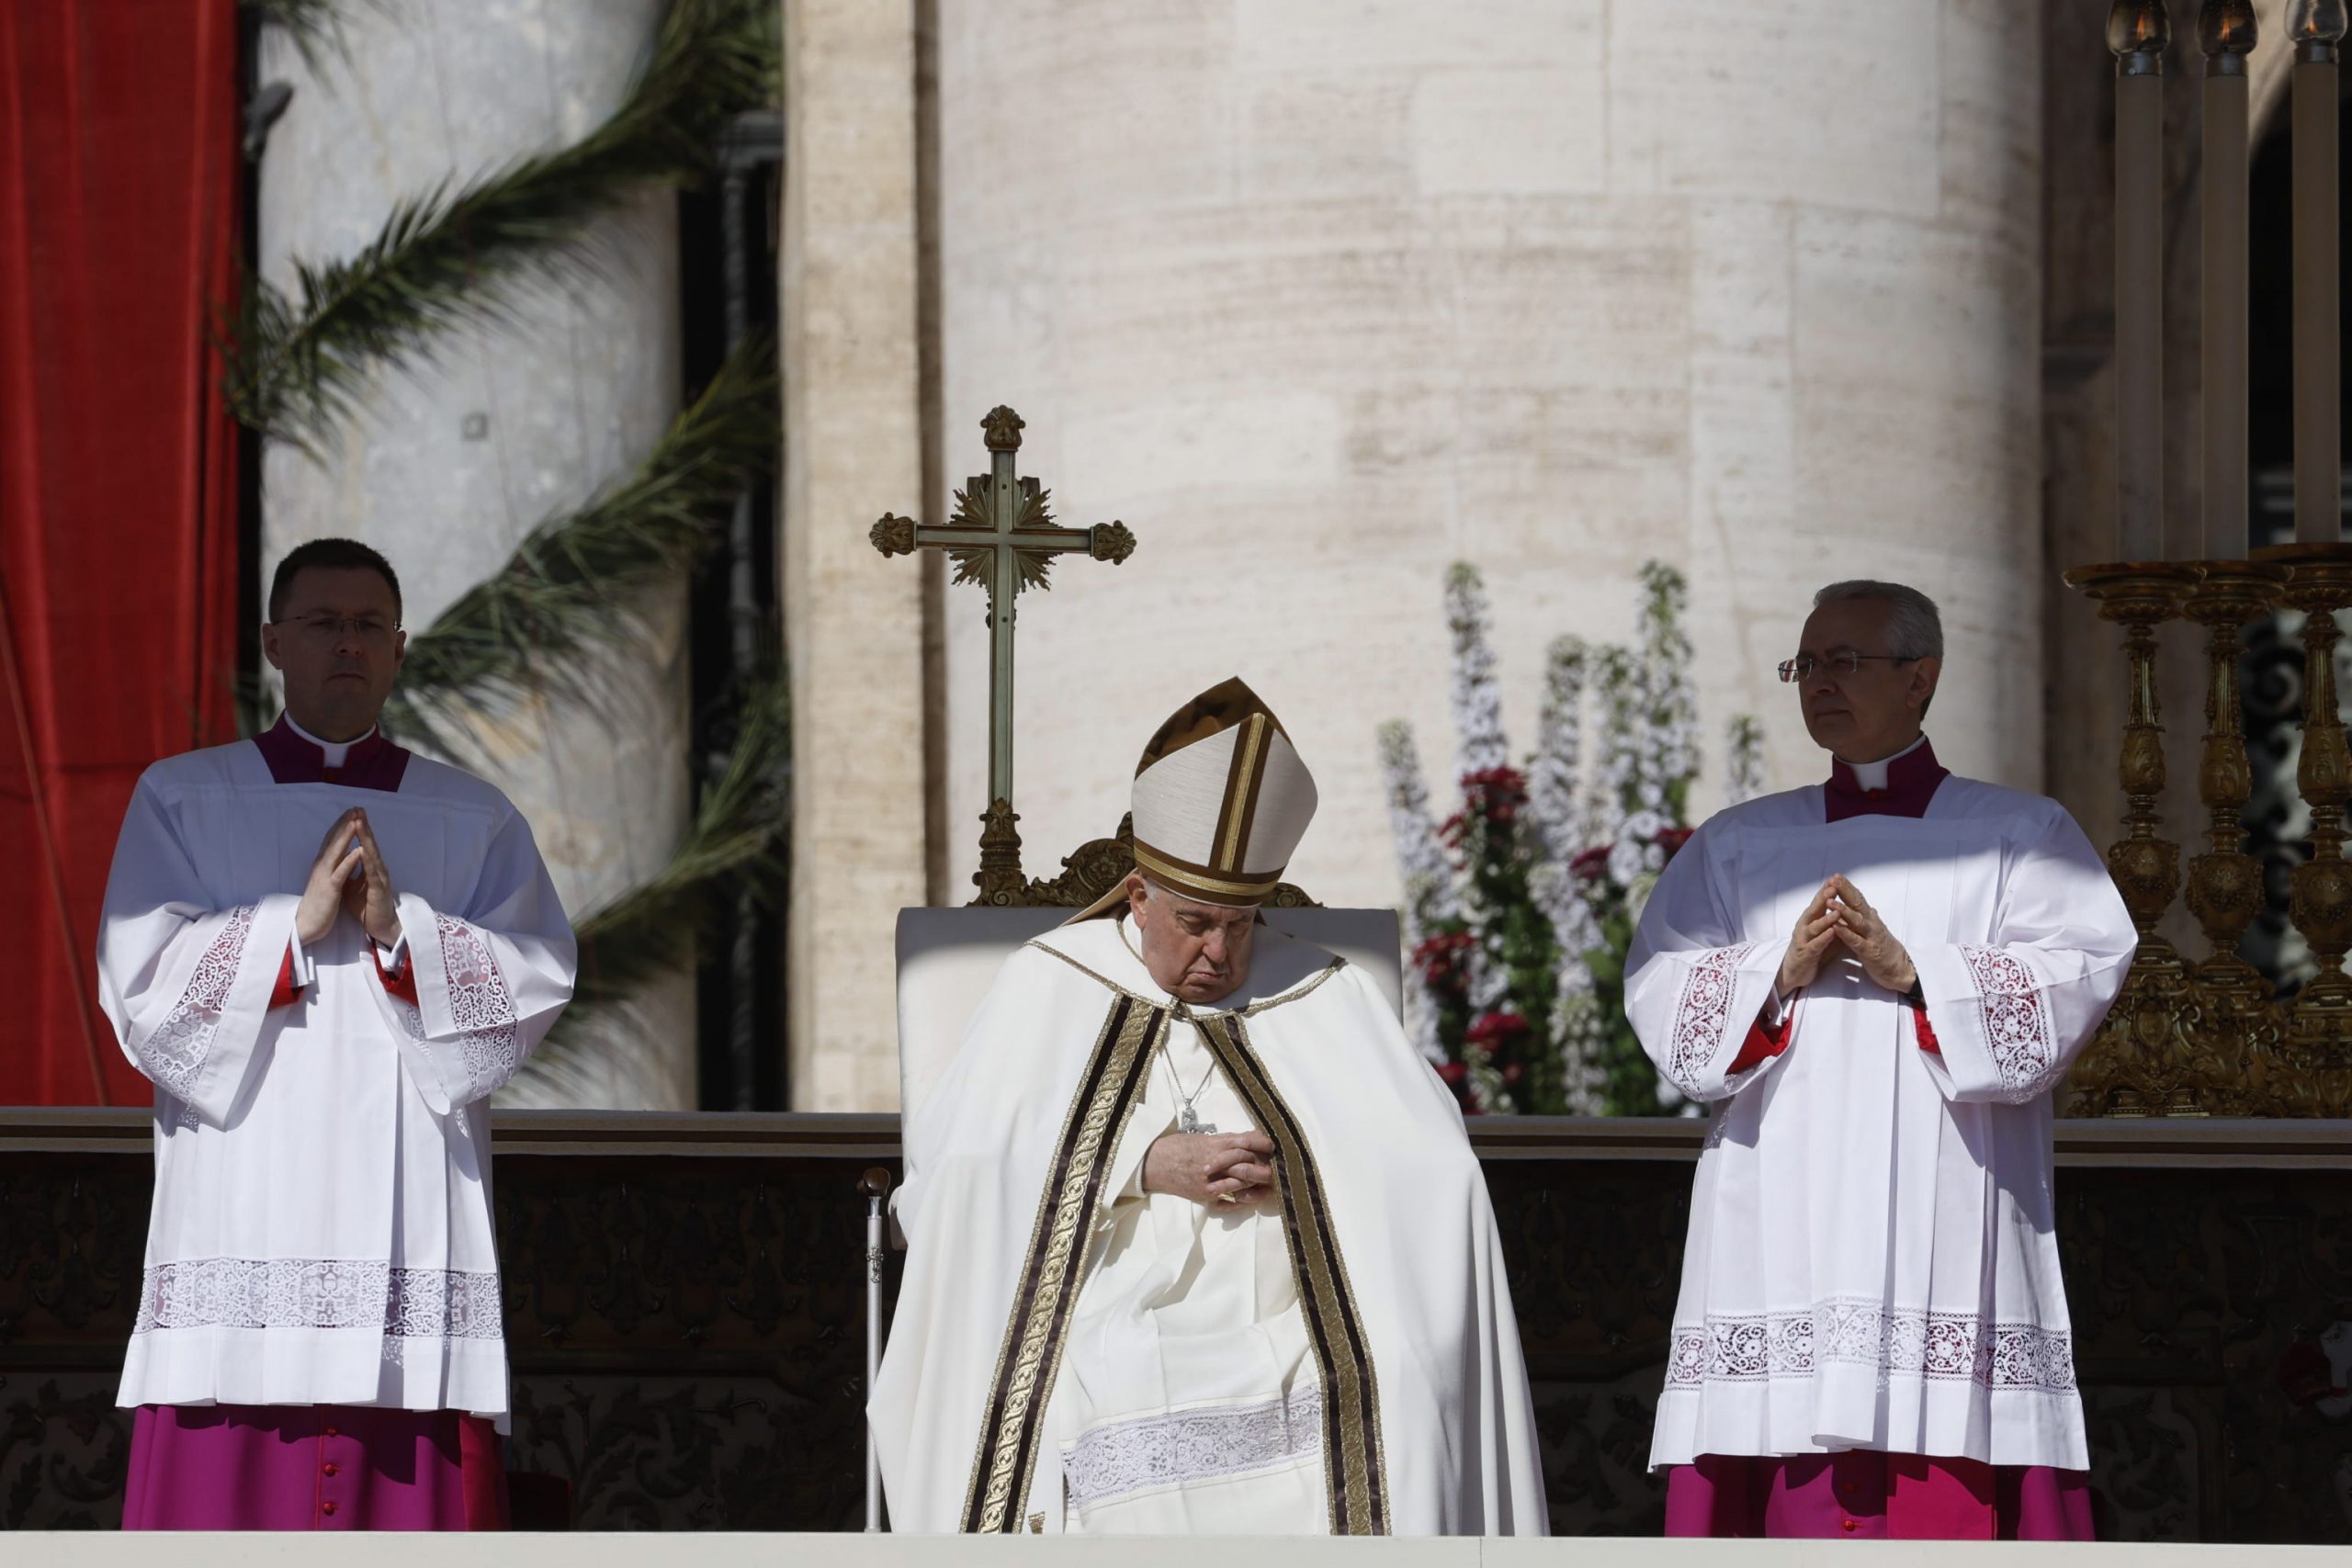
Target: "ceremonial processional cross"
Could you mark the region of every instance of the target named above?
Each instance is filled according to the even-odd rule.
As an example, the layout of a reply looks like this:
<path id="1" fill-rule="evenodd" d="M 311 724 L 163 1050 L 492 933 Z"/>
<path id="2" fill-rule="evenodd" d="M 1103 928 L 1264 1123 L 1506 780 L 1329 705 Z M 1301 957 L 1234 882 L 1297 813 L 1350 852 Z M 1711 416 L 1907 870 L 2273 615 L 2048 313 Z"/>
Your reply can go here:
<path id="1" fill-rule="evenodd" d="M 1023 884 L 1013 798 L 1014 644 L 1017 595 L 1026 588 L 1046 589 L 1054 556 L 1080 553 L 1117 565 L 1132 555 L 1136 541 L 1120 521 L 1081 529 L 1057 526 L 1048 511 L 1049 493 L 1035 477 L 1016 477 L 1015 464 L 1023 422 L 1010 407 L 999 405 L 982 422 L 992 472 L 970 478 L 956 494 L 954 514 L 944 526 L 925 526 L 910 518 L 886 514 L 872 527 L 869 539 L 886 558 L 931 547 L 944 550 L 955 568 L 954 583 L 978 582 L 988 595 L 991 647 L 989 777 L 990 802 L 981 840 L 980 902 L 1005 902 Z"/>

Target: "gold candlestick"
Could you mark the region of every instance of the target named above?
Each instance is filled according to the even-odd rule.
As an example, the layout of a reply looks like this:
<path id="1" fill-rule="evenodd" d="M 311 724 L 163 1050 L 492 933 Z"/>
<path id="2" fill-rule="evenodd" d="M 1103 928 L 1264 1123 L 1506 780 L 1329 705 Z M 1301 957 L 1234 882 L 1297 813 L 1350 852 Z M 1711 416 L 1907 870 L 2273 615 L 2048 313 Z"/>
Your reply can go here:
<path id="1" fill-rule="evenodd" d="M 2297 544 L 2334 544 L 2342 538 L 2339 218 L 2339 45 L 2346 31 L 2346 0 L 2292 0 L 2286 27 L 2296 51 L 2291 87 L 2293 279 L 2293 362 Z"/>
<path id="2" fill-rule="evenodd" d="M 2077 568 L 2064 574 L 2065 584 L 2098 602 L 2101 619 L 2123 626 L 2130 671 L 2130 698 L 2118 774 L 2127 800 L 2123 836 L 2109 848 L 2107 863 L 2139 931 L 2139 946 L 2123 990 L 2072 1074 L 2072 1114 L 2128 1117 L 2166 1113 L 2185 1106 L 2179 1093 L 2194 1077 L 2195 1048 L 2188 1034 L 2196 1001 L 2188 965 L 2175 946 L 2155 929 L 2178 893 L 2180 847 L 2160 837 L 2162 819 L 2156 804 L 2166 782 L 2161 710 L 2154 680 L 2155 626 L 2175 618 L 2199 577 L 2194 568 L 2182 563 L 2137 561 Z"/>
<path id="3" fill-rule="evenodd" d="M 2187 616 L 2208 629 L 2207 727 L 2200 756 L 2199 795 L 2209 813 L 2208 849 L 2189 862 L 2187 901 L 2210 943 L 2209 955 L 2191 971 L 2196 1004 L 2189 1032 L 2194 1057 L 2188 1080 L 2176 1087 L 2172 1113 L 2236 1115 L 2257 1114 L 2266 1102 L 2270 1064 L 2283 1029 L 2283 1019 L 2268 982 L 2238 951 L 2245 932 L 2263 905 L 2261 864 L 2244 852 L 2243 811 L 2251 797 L 2251 771 L 2244 738 L 2238 674 L 2242 628 L 2267 614 L 2287 575 L 2283 568 L 2240 559 L 2197 562 L 2200 580 L 2188 601 Z"/>
<path id="4" fill-rule="evenodd" d="M 2219 560 L 2242 561 L 2249 550 L 2247 466 L 2248 411 L 2249 59 L 2259 39 L 2252 0 L 2205 0 L 2199 17 L 2199 42 L 2207 59 L 2203 109 L 2202 493 L 2205 555 Z"/>
<path id="5" fill-rule="evenodd" d="M 2283 601 L 2304 614 L 2305 696 L 2298 787 L 2312 815 L 2312 857 L 2291 878 L 2290 915 L 2312 953 L 2319 972 L 2296 998 L 2279 1050 L 2280 1068 L 2271 1097 L 2285 1114 L 2340 1117 L 2352 1111 L 2352 981 L 2342 964 L 2352 945 L 2352 863 L 2345 859 L 2345 808 L 2352 800 L 2352 755 L 2339 712 L 2334 658 L 2340 634 L 2335 612 L 2352 604 L 2352 544 L 2295 544 L 2256 551 L 2256 559 L 2289 569 Z"/>
<path id="6" fill-rule="evenodd" d="M 2183 558 L 2201 553 L 2198 546 L 2167 536 L 2164 503 L 2164 61 L 2171 32 L 2164 0 L 2112 0 L 2106 38 L 2115 60 L 2115 360 L 2117 398 L 2118 554 L 2127 559 Z"/>

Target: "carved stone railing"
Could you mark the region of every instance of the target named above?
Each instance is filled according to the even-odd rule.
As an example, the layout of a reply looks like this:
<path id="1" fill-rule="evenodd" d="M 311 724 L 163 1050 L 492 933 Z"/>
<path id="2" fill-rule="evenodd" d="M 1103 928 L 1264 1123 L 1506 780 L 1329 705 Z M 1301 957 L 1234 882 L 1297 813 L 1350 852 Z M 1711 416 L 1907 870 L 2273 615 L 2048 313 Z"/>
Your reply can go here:
<path id="1" fill-rule="evenodd" d="M 895 1116 L 520 1114 L 494 1118 L 497 1208 L 515 1400 L 514 1465 L 570 1481 L 580 1529 L 854 1529 L 862 1517 L 864 1168 L 899 1156 Z M 2352 1327 L 2328 1332 L 2352 1294 L 2352 1126 L 2342 1122 L 2150 1120 L 2057 1124 L 2059 1224 L 2106 1536 L 2120 1540 L 2342 1540 L 2352 1532 L 2336 1495 L 2345 1371 L 2330 1365 Z M 1470 1126 L 1494 1201 L 1543 1430 L 1555 1525 L 1562 1533 L 1657 1533 L 1663 1496 L 1645 1461 L 1677 1293 L 1692 1168 L 1706 1133 L 1698 1121 L 1493 1118 Z M 111 1527 L 119 1514 L 129 1423 L 112 1401 L 137 1298 L 151 1179 L 149 1120 L 141 1111 L 0 1111 L 0 1523 L 19 1527 Z"/>

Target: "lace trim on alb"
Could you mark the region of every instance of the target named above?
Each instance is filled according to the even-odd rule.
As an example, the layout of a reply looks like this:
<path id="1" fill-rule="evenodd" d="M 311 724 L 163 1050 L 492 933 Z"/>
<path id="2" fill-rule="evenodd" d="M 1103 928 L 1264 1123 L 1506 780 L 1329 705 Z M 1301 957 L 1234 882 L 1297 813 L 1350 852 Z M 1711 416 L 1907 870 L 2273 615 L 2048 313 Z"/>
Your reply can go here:
<path id="1" fill-rule="evenodd" d="M 444 964 L 448 1004 L 463 1062 L 477 1098 L 507 1080 L 519 1065 L 519 1030 L 512 996 L 486 944 L 472 928 L 447 915 L 435 916 Z"/>
<path id="2" fill-rule="evenodd" d="M 138 1047 L 138 1056 L 153 1079 L 183 1100 L 192 1100 L 197 1079 L 210 1054 L 254 919 L 256 907 L 248 905 L 232 911 L 220 931 L 201 956 L 184 993 L 162 1024 Z"/>
<path id="3" fill-rule="evenodd" d="M 1756 944 L 1745 943 L 1708 951 L 1692 964 L 1675 1009 L 1667 1077 L 1679 1087 L 1688 1089 L 1699 1087 L 1706 1066 L 1722 1046 L 1737 982 L 1737 968 Z"/>
<path id="4" fill-rule="evenodd" d="M 1976 1314 L 1887 1308 L 1880 1302 L 1832 1298 L 1805 1310 L 1751 1315 L 1709 1315 L 1702 1325 L 1677 1325 L 1674 1330 L 1666 1388 L 1698 1389 L 1712 1382 L 1752 1382 L 1811 1377 L 1817 1368 L 1837 1365 L 1874 1368 L 1883 1388 L 1893 1376 L 1971 1382 L 1986 1390 L 2064 1393 L 2076 1388 L 2069 1334 L 2030 1324 L 1988 1323 Z"/>
<path id="5" fill-rule="evenodd" d="M 1323 1448 L 1323 1399 L 1320 1385 L 1311 1385 L 1261 1403 L 1140 1417 L 1101 1427 L 1083 1435 L 1064 1451 L 1064 1471 L 1071 1502 L 1082 1511 L 1144 1491 L 1182 1483 L 1235 1476 L 1321 1455 Z"/>
<path id="6" fill-rule="evenodd" d="M 472 928 L 448 916 L 436 914 L 436 927 L 459 1061 L 469 1080 L 466 1100 L 479 1100 L 507 1081 L 520 1065 L 520 1033 L 510 991 L 485 943 Z M 390 997 L 393 1012 L 409 1038 L 421 1047 L 431 1043 L 419 1007 L 401 998 Z"/>
<path id="7" fill-rule="evenodd" d="M 2052 1021 L 2035 976 L 2024 963 L 1999 948 L 1962 944 L 1960 950 L 1982 1000 L 1988 1049 L 2006 1089 L 2019 1095 L 2039 1091 L 2060 1055 Z"/>
<path id="8" fill-rule="evenodd" d="M 325 1259 L 252 1259 L 222 1258 L 151 1265 L 146 1269 L 134 1333 L 202 1327 L 260 1328 L 379 1328 L 390 1337 L 498 1339 L 503 1337 L 499 1276 L 495 1273 L 394 1267 L 385 1262 Z"/>

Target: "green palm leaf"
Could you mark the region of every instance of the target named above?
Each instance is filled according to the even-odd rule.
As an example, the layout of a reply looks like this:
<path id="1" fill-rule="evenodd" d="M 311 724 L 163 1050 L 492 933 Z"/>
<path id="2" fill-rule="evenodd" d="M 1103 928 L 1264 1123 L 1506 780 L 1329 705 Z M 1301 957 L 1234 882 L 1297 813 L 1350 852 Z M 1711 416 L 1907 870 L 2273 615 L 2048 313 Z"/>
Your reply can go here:
<path id="1" fill-rule="evenodd" d="M 773 677 L 747 694 L 739 737 L 725 774 L 706 791 L 694 821 L 667 865 L 648 881 L 577 923 L 579 976 L 574 997 L 557 1026 L 526 1066 L 517 1081 L 571 1094 L 594 1088 L 586 1084 L 582 1026 L 655 977 L 691 961 L 697 938 L 716 931 L 723 919 L 738 910 L 743 894 L 763 907 L 784 890 L 788 849 L 790 712 L 787 683 Z"/>
<path id="2" fill-rule="evenodd" d="M 649 59 L 614 114 L 577 143 L 525 157 L 460 185 L 450 180 L 397 204 L 374 239 L 351 257 L 326 264 L 297 263 L 291 294 L 255 279 L 229 345 L 228 397 L 234 415 L 247 426 L 298 445 L 315 445 L 353 412 L 375 366 L 403 365 L 428 355 L 431 339 L 456 323 L 499 323 L 510 318 L 512 285 L 526 278 L 594 273 L 600 264 L 586 226 L 643 184 L 685 178 L 705 169 L 720 130 L 733 116 L 768 102 L 776 45 L 773 0 L 673 0 Z M 322 8 L 296 3 L 286 9 L 315 17 Z"/>
<path id="3" fill-rule="evenodd" d="M 749 340 L 728 360 L 697 400 L 682 412 L 636 472 L 572 513 L 550 518 L 531 530 L 501 570 L 463 594 L 411 639 L 400 685 L 383 709 L 387 729 L 447 748 L 447 714 L 465 702 L 513 694 L 537 681 L 585 697 L 594 672 L 570 658 L 593 647 L 625 642 L 633 633 L 625 596 L 684 575 L 722 540 L 736 497 L 775 464 L 779 434 L 773 344 L 763 336 Z"/>

